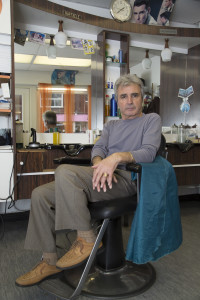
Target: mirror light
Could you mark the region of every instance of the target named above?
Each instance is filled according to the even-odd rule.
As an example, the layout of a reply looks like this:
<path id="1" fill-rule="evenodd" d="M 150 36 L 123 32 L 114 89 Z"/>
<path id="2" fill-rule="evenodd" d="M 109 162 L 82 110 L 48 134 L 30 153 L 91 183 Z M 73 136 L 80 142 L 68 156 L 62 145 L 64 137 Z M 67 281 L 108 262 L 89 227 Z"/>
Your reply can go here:
<path id="1" fill-rule="evenodd" d="M 169 39 L 165 39 L 165 48 L 163 51 L 162 49 L 161 56 L 163 62 L 167 62 L 171 61 L 172 53 L 172 51 L 169 47 L 168 43 Z"/>
<path id="2" fill-rule="evenodd" d="M 33 56 L 34 55 L 19 54 L 14 54 L 14 59 L 15 63 L 25 63 L 30 64 L 32 62 Z"/>
<path id="3" fill-rule="evenodd" d="M 56 45 L 58 48 L 62 48 L 66 47 L 67 37 L 67 36 L 63 31 L 63 21 L 61 20 L 57 21 L 59 22 L 59 27 L 58 31 L 55 36 L 55 39 Z"/>
<path id="4" fill-rule="evenodd" d="M 56 92 L 60 91 L 60 92 L 68 90 L 68 88 L 64 87 L 63 88 L 59 87 L 43 87 L 41 88 L 41 87 L 37 89 L 39 90 L 43 90 L 54 91 L 58 91 Z M 74 91 L 85 92 L 88 90 L 85 88 L 70 88 L 70 90 Z"/>
<path id="5" fill-rule="evenodd" d="M 146 50 L 146 56 L 142 61 L 142 65 L 143 69 L 150 69 L 151 67 L 152 62 L 150 58 L 149 57 L 149 53 L 148 55 L 149 51 L 150 50 Z"/>
<path id="6" fill-rule="evenodd" d="M 52 35 L 50 35 L 50 43 L 48 48 L 47 49 L 47 54 L 49 59 L 55 59 L 56 57 L 56 47 L 54 46 L 54 42 L 53 40 L 54 36 Z"/>
<path id="7" fill-rule="evenodd" d="M 56 57 L 56 58 L 52 60 L 45 56 L 36 56 L 35 61 L 34 59 L 34 64 L 47 65 L 64 66 L 81 67 L 90 67 L 91 65 L 91 59 L 82 59 L 72 58 L 60 57 Z"/>

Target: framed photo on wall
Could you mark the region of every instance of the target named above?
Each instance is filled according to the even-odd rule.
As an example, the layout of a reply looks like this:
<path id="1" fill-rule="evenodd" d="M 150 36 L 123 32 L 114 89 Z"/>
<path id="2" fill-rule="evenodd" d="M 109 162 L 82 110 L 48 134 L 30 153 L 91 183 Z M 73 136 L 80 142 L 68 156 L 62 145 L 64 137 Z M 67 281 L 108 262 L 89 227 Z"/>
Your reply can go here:
<path id="1" fill-rule="evenodd" d="M 130 2 L 132 6 L 133 11 L 132 20 L 131 20 L 133 23 L 150 25 L 169 26 L 169 21 L 171 13 L 174 7 L 175 3 L 176 0 L 131 0 Z"/>
<path id="2" fill-rule="evenodd" d="M 52 74 L 51 79 L 51 83 L 53 84 L 70 85 L 74 85 L 75 83 L 75 76 L 78 72 L 79 71 L 69 70 L 55 69 Z"/>

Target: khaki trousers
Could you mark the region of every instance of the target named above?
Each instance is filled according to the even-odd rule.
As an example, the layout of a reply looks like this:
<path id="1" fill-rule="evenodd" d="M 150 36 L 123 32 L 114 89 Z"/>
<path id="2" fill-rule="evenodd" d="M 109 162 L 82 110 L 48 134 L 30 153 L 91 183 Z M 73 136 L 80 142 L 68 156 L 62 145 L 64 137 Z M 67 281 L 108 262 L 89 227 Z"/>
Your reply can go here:
<path id="1" fill-rule="evenodd" d="M 112 189 L 107 188 L 107 192 L 93 190 L 92 183 L 93 168 L 87 167 L 72 165 L 60 165 L 55 172 L 55 181 L 41 186 L 33 190 L 31 200 L 31 207 L 28 227 L 26 236 L 25 245 L 25 249 L 36 249 L 44 251 L 42 252 L 55 253 L 56 251 L 56 231 L 59 230 L 68 229 L 86 231 L 91 229 L 91 220 L 90 213 L 87 206 L 88 201 L 92 202 L 106 200 L 133 195 L 136 193 L 136 186 L 134 181 L 131 181 L 131 173 L 127 171 L 116 169 L 115 174 L 118 182 L 113 184 Z"/>

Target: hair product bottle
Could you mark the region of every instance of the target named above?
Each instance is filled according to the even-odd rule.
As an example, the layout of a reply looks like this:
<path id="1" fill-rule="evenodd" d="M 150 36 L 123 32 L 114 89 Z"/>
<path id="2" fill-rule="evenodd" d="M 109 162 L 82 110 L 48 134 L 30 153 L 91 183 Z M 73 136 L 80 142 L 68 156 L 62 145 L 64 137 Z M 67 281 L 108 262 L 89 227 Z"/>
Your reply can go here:
<path id="1" fill-rule="evenodd" d="M 110 114 L 110 104 L 109 101 L 110 103 L 109 96 L 110 95 L 106 95 L 105 102 L 105 117 L 109 116 Z"/>
<path id="2" fill-rule="evenodd" d="M 112 94 L 112 97 L 110 101 L 110 116 L 117 116 L 117 103 L 115 99 L 115 94 Z"/>
<path id="3" fill-rule="evenodd" d="M 53 145 L 59 145 L 59 135 L 58 128 L 55 128 L 53 134 Z"/>

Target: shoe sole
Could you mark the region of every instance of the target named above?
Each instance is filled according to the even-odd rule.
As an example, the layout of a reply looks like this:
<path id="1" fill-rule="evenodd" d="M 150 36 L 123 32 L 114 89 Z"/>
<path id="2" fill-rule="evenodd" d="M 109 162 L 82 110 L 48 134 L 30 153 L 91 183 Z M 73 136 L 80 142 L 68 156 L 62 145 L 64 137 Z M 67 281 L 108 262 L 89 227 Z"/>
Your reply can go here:
<path id="1" fill-rule="evenodd" d="M 24 288 L 33 286 L 38 285 L 42 282 L 48 279 L 52 279 L 57 278 L 62 274 L 62 272 L 58 272 L 60 273 L 50 275 L 46 277 L 35 283 L 27 285 L 20 285 L 19 283 L 15 282 L 15 284 L 16 286 Z"/>
<path id="2" fill-rule="evenodd" d="M 87 261 L 89 257 L 89 254 L 87 258 L 86 258 L 82 261 L 77 264 L 71 266 L 65 267 L 60 267 L 56 265 L 57 268 L 61 270 L 68 270 L 78 267 L 87 262 Z M 97 254 L 96 255 L 100 254 L 104 249 L 103 245 L 97 250 Z"/>

